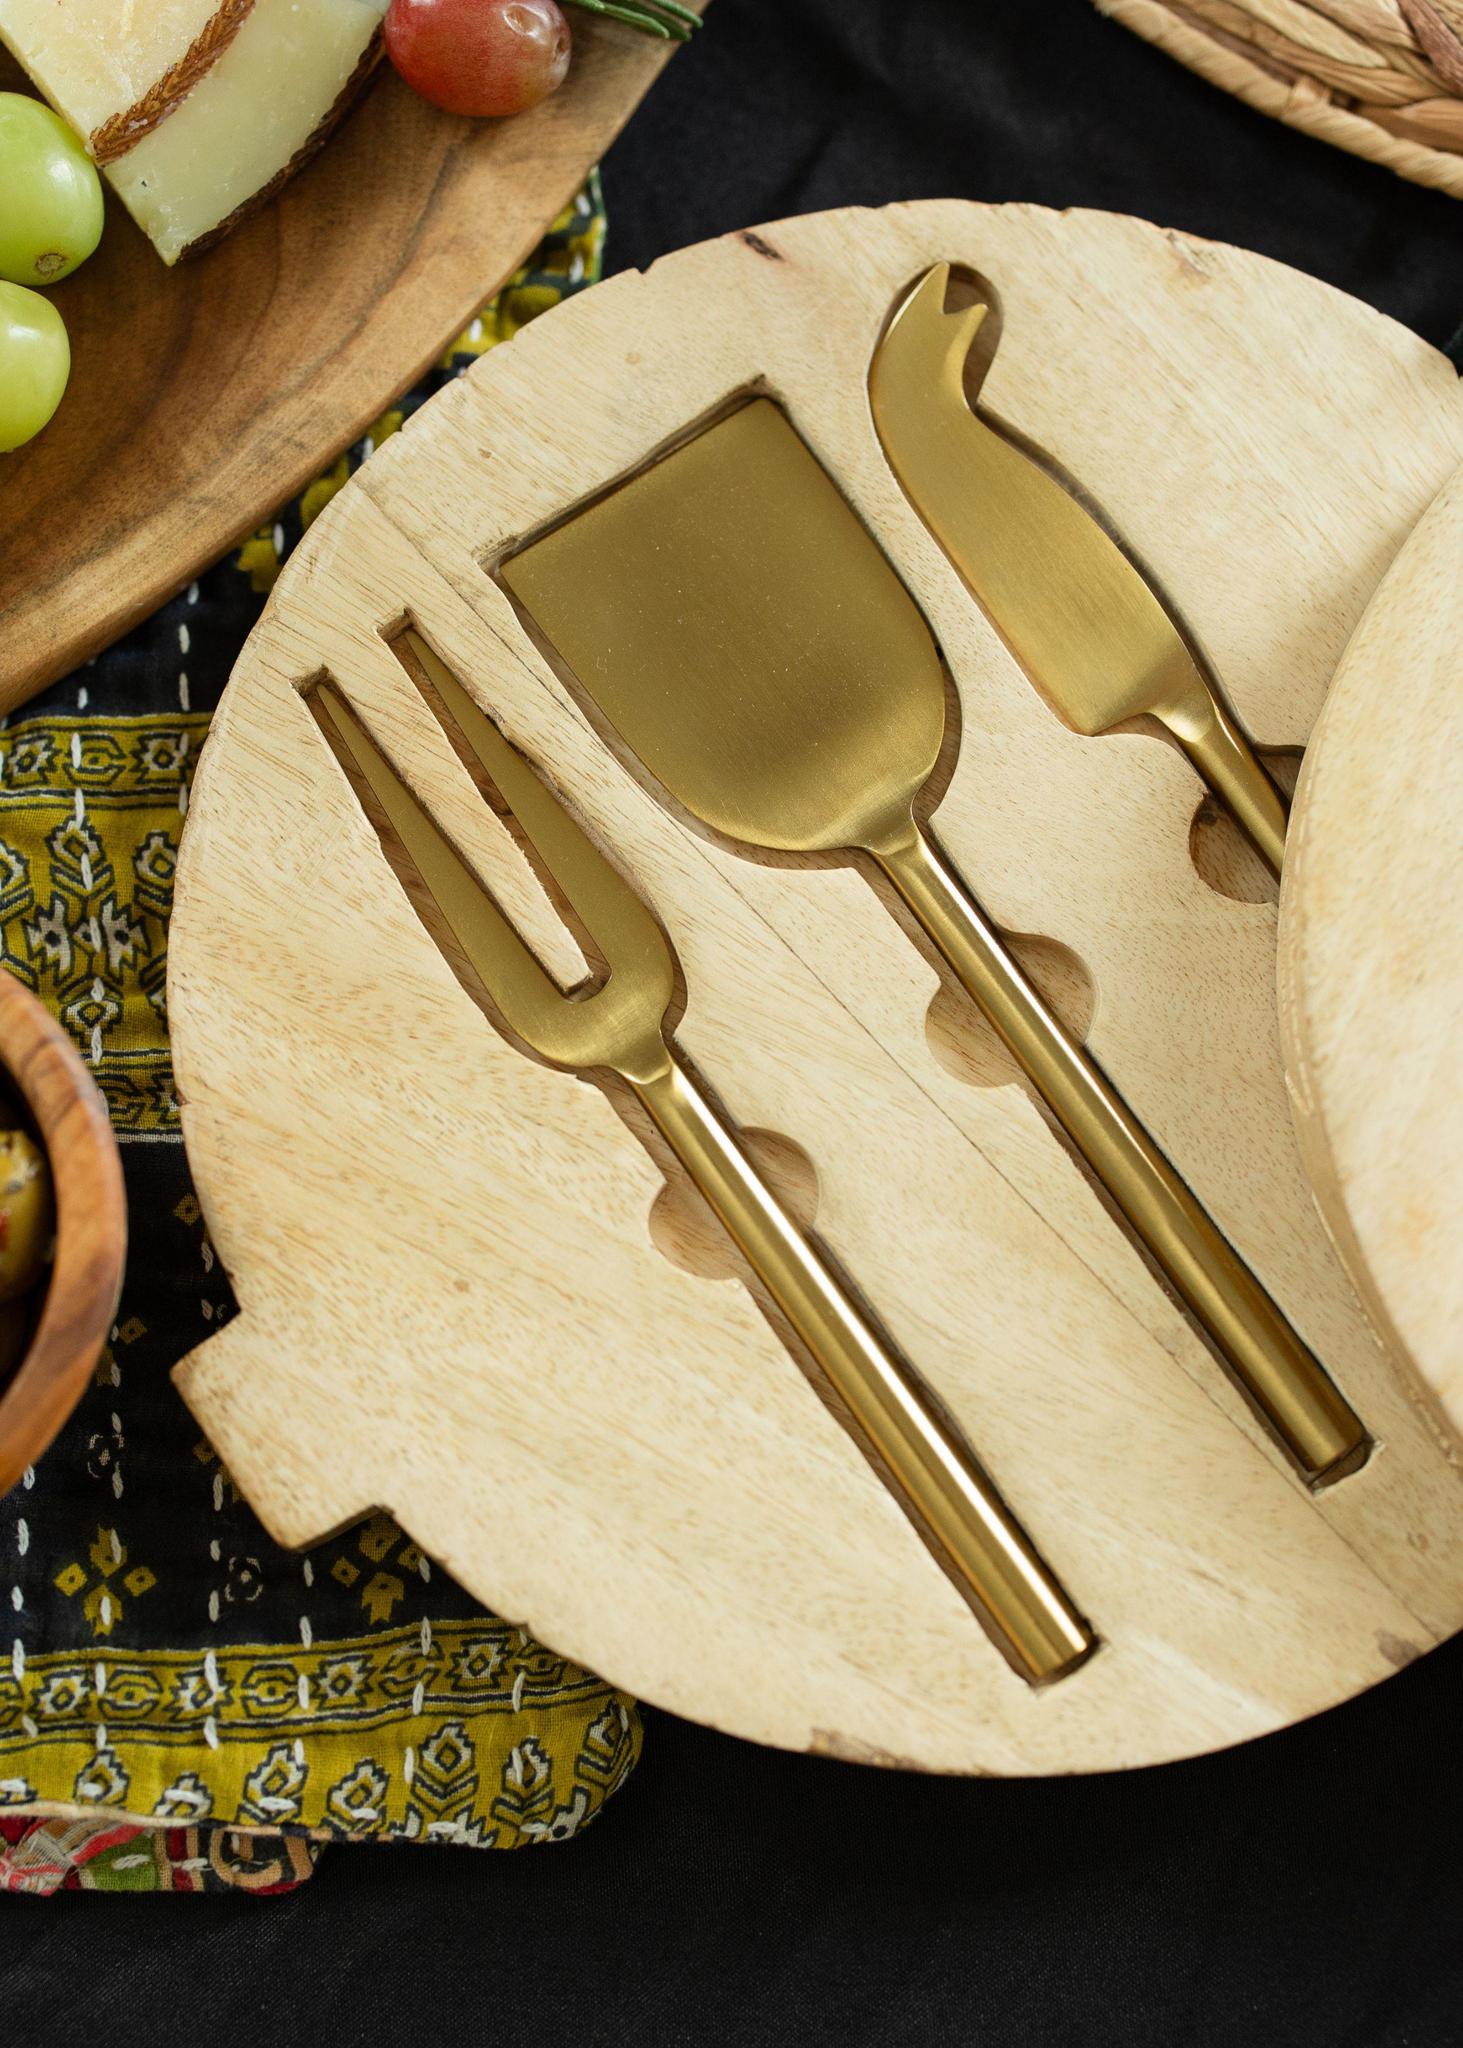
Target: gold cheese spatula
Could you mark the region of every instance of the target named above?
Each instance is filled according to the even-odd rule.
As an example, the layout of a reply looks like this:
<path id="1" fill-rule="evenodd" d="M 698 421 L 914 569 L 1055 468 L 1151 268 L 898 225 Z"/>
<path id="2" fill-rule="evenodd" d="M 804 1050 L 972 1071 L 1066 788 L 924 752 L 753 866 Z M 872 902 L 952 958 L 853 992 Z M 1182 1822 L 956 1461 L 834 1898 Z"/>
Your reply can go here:
<path id="1" fill-rule="evenodd" d="M 1318 1485 L 1355 1469 L 1370 1449 L 1366 1431 L 1330 1379 L 1085 1050 L 1068 1035 L 911 811 L 941 752 L 946 716 L 944 669 L 923 614 L 843 495 L 776 404 L 756 398 L 500 562 L 495 572 L 613 730 L 675 802 L 731 841 L 786 851 L 862 850 L 872 856 L 994 1027 L 1309 1482 Z"/>
<path id="2" fill-rule="evenodd" d="M 537 862 L 593 945 L 607 970 L 593 986 L 567 991 L 552 979 L 470 866 L 332 686 L 316 691 L 323 718 L 377 800 L 509 1032 L 549 1065 L 578 1071 L 609 1070 L 626 1081 L 804 1345 L 894 1493 L 1016 1672 L 1035 1685 L 1061 1678 L 1092 1651 L 1096 1639 L 1011 1512 L 952 1420 L 776 1199 L 684 1064 L 665 1025 L 676 982 L 676 956 L 650 909 L 424 641 L 408 633 L 406 645 Z"/>
<path id="3" fill-rule="evenodd" d="M 946 313 L 949 264 L 931 269 L 900 307 L 874 354 L 868 379 L 872 413 L 886 457 L 912 503 L 1031 679 L 1075 732 L 1094 737 L 1144 713 L 1165 725 L 1277 875 L 1281 872 L 1288 807 L 1147 581 L 1088 510 L 1065 487 L 970 407 L 964 387 L 965 360 L 988 309 L 981 305 Z"/>

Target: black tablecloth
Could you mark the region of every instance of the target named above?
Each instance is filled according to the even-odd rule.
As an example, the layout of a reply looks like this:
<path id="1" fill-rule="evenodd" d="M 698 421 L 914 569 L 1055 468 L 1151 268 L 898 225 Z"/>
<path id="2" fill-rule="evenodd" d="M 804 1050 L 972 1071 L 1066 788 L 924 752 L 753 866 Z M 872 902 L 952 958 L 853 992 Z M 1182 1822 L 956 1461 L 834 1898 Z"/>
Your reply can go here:
<path id="1" fill-rule="evenodd" d="M 1463 1688 L 1463 1645 L 1453 1644 L 1346 1708 L 1237 1752 L 1144 1774 L 1030 1784 L 926 1780 L 760 1751 L 650 1712 L 643 1765 L 600 1825 L 569 1847 L 506 1857 L 342 1849 L 298 1895 L 272 1902 L 88 1897 L 11 1905 L 0 1928 L 0 2010 L 8 2039 L 124 2043 L 208 2036 L 341 2048 L 391 2037 L 450 2043 L 906 2042 L 1280 2044 L 1414 2048 L 1463 2041 L 1458 1843 L 1463 1810 L 1450 1744 Z M 1442 345 L 1463 341 L 1463 207 L 1265 122 L 1099 17 L 1088 0 L 718 0 L 704 33 L 676 61 L 606 165 L 613 270 L 714 233 L 817 207 L 939 195 L 1110 207 L 1259 248 L 1357 293 Z"/>

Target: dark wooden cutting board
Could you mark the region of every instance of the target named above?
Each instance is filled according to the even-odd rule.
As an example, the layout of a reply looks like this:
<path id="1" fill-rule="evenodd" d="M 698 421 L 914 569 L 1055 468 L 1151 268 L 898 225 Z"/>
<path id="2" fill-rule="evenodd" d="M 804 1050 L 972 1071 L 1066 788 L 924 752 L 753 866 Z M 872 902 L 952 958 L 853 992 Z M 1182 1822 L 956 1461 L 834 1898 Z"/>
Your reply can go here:
<path id="1" fill-rule="evenodd" d="M 530 113 L 496 123 L 447 116 L 410 92 L 386 66 L 321 156 L 254 218 L 201 258 L 168 271 L 114 199 L 98 254 L 54 291 L 74 350 L 70 387 L 56 418 L 32 444 L 0 461 L 0 710 L 13 706 L 123 633 L 262 520 L 350 442 L 413 380 L 525 257 L 623 125 L 675 46 L 577 13 L 575 63 L 561 92 Z M 25 88 L 23 73 L 0 52 L 0 90 Z"/>

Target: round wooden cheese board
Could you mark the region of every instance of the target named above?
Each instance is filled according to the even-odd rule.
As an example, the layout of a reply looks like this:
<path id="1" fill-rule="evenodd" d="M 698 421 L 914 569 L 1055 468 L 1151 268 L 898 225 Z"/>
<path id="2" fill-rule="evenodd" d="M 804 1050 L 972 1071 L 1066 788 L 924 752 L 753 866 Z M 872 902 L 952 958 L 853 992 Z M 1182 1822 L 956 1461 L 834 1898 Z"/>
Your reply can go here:
<path id="1" fill-rule="evenodd" d="M 581 296 L 485 359 L 369 461 L 296 552 L 222 702 L 190 803 L 171 942 L 170 1009 L 187 1147 L 240 1314 L 179 1368 L 182 1392 L 272 1531 L 297 1544 L 379 1505 L 490 1606 L 645 1697 L 748 1738 L 949 1771 L 1047 1773 L 1152 1763 L 1242 1740 L 1351 1696 L 1463 1624 L 1463 1482 L 1398 1365 L 1380 1350 L 1312 1204 L 1286 1099 L 1275 1000 L 1275 912 L 1172 744 L 1145 729 L 1086 739 L 1063 727 L 1000 642 L 891 476 L 869 414 L 868 365 L 893 307 L 930 264 L 948 258 L 997 309 L 982 404 L 1079 481 L 1162 586 L 1262 749 L 1302 748 L 1348 636 L 1401 543 L 1463 451 L 1463 397 L 1447 360 L 1362 305 L 1264 259 L 1112 216 L 938 202 L 791 220 L 694 248 Z M 1364 1419 L 1376 1446 L 1364 1468 L 1313 1494 L 1279 1452 L 971 1013 L 852 863 L 748 858 L 668 807 L 599 732 L 490 573 L 506 549 L 660 456 L 739 397 L 777 397 L 920 603 L 946 660 L 961 740 L 935 816 L 941 840 L 995 921 Z M 526 1058 L 469 995 L 418 917 L 311 710 L 322 681 L 347 700 L 563 975 L 574 949 L 398 658 L 409 626 L 562 795 L 662 920 L 685 974 L 679 1045 L 739 1129 L 801 1169 L 801 1212 L 982 1456 L 1100 1640 L 1095 1656 L 1038 1692 L 999 1656 L 724 1254 L 680 1226 L 696 1206 L 600 1086 Z"/>
<path id="2" fill-rule="evenodd" d="M 1304 1154 L 1326 1221 L 1380 1328 L 1432 1389 L 1455 1428 L 1463 1429 L 1463 859 L 1463 484 L 1463 473 L 1447 484 L 1383 582 L 1345 655 L 1312 742 L 1299 787 L 1281 907 L 1282 1012 L 1287 1067 Z"/>

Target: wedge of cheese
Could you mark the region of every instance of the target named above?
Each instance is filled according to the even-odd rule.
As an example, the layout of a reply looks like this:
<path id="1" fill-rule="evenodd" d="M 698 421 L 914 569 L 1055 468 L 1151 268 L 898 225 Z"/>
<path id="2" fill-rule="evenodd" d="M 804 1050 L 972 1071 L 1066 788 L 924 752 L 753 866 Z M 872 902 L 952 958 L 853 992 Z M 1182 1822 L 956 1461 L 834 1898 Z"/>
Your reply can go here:
<path id="1" fill-rule="evenodd" d="M 210 244 L 277 189 L 327 136 L 379 58 L 386 0 L 0 0 L 0 37 L 61 115 L 84 137 L 93 157 L 167 264 Z"/>

